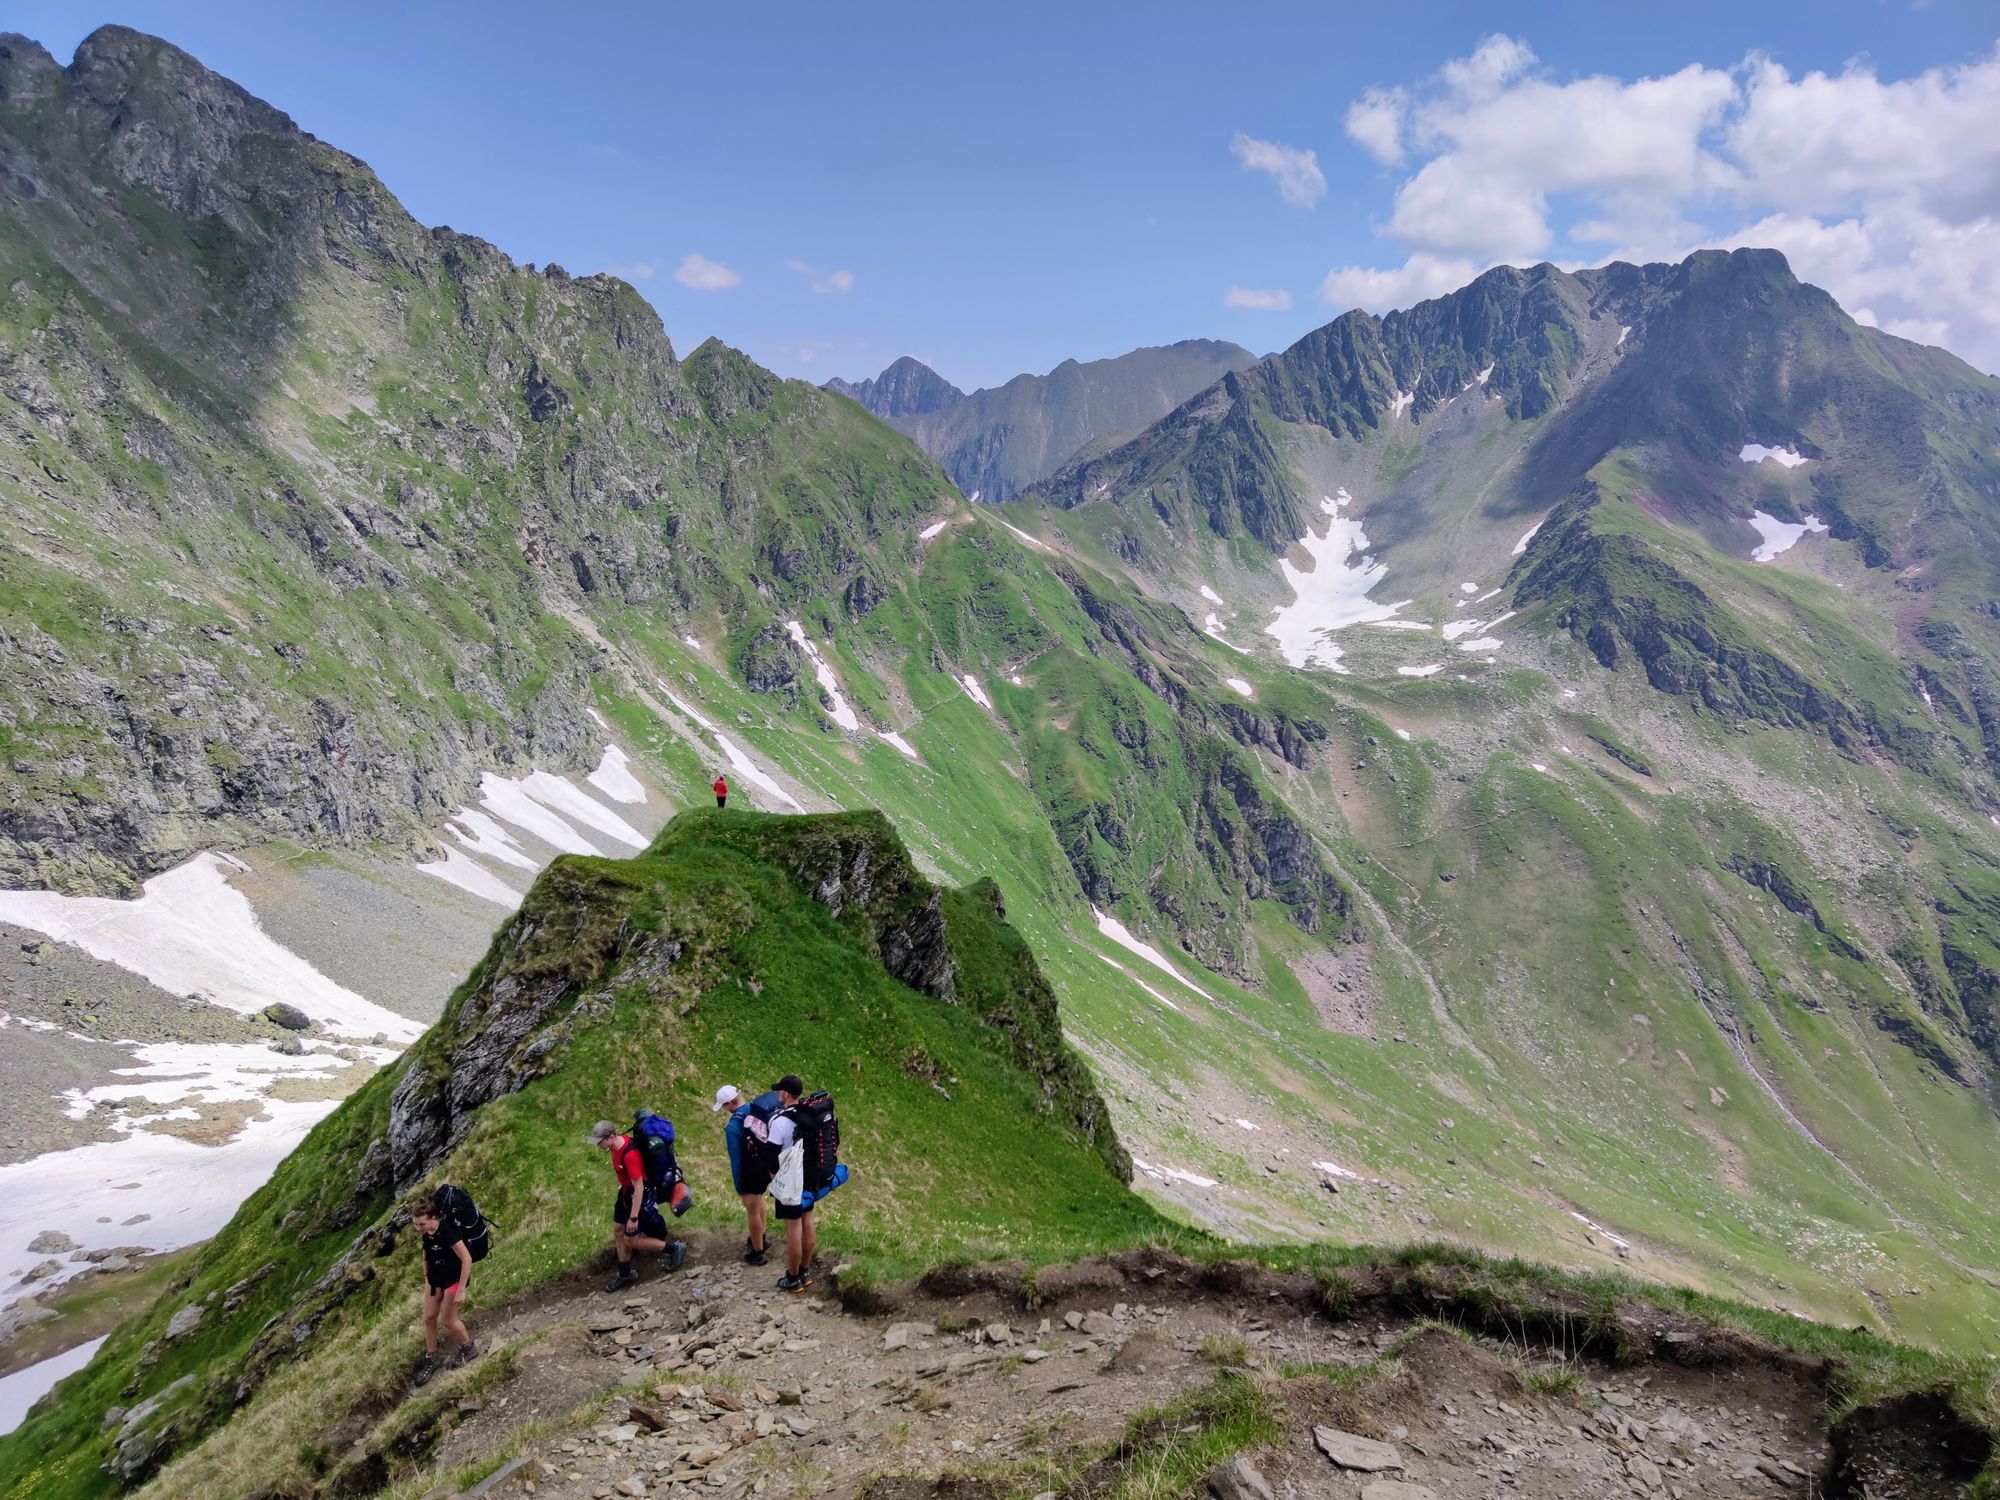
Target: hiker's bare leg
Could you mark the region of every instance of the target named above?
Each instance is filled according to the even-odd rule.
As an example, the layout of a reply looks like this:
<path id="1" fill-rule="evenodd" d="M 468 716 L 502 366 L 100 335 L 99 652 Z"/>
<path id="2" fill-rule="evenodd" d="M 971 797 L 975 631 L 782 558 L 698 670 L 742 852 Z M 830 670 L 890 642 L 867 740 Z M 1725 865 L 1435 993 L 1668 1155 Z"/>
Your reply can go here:
<path id="1" fill-rule="evenodd" d="M 803 1244 L 799 1268 L 803 1269 L 812 1265 L 816 1249 L 816 1226 L 813 1212 L 809 1211 L 802 1217 L 803 1231 Z"/>
<path id="2" fill-rule="evenodd" d="M 438 1351 L 438 1324 L 443 1294 L 427 1287 L 423 1307 L 425 1342 L 426 1356 L 435 1356 Z"/>
<path id="3" fill-rule="evenodd" d="M 766 1248 L 766 1200 L 763 1194 L 745 1194 L 739 1196 L 745 1209 L 748 1237 L 752 1248 L 760 1252 Z"/>
<path id="4" fill-rule="evenodd" d="M 805 1236 L 806 1220 L 802 1217 L 785 1220 L 787 1260 L 787 1272 L 796 1278 L 805 1263 L 802 1258 Z"/>
<path id="5" fill-rule="evenodd" d="M 463 1347 L 471 1344 L 471 1337 L 459 1315 L 463 1294 L 460 1290 L 449 1290 L 439 1295 L 440 1317 L 445 1329 L 457 1344 Z M 433 1331 L 431 1342 L 435 1352 L 435 1336 Z"/>

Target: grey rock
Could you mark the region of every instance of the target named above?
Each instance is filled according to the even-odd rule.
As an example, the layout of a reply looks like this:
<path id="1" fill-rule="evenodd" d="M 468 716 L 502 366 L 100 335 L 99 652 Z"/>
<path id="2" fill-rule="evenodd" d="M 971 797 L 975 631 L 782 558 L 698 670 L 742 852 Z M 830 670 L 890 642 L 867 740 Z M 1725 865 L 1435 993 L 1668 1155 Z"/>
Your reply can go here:
<path id="1" fill-rule="evenodd" d="M 1248 1459 L 1238 1456 L 1209 1474 L 1206 1481 L 1207 1490 L 1214 1500 L 1275 1500 L 1273 1488 L 1261 1473 Z"/>
<path id="2" fill-rule="evenodd" d="M 267 1006 L 261 1013 L 264 1018 L 289 1031 L 305 1031 L 313 1025 L 311 1017 L 297 1007 L 286 1002 L 279 1001 Z"/>
<path id="3" fill-rule="evenodd" d="M 199 1325 L 205 1315 L 205 1309 L 200 1303 L 189 1303 L 176 1310 L 168 1322 L 164 1336 L 170 1342 L 184 1338 Z"/>
<path id="4" fill-rule="evenodd" d="M 76 1244 L 65 1232 L 54 1229 L 40 1231 L 29 1243 L 27 1248 L 30 1253 L 42 1255 L 50 1255 L 76 1250 Z"/>
<path id="5" fill-rule="evenodd" d="M 1399 1451 L 1389 1444 L 1324 1426 L 1314 1426 L 1315 1444 L 1335 1465 L 1344 1469 L 1370 1473 L 1403 1467 Z"/>
<path id="6" fill-rule="evenodd" d="M 22 1279 L 25 1284 L 47 1279 L 60 1274 L 64 1268 L 61 1263 L 51 1258 L 41 1262 L 29 1270 Z"/>

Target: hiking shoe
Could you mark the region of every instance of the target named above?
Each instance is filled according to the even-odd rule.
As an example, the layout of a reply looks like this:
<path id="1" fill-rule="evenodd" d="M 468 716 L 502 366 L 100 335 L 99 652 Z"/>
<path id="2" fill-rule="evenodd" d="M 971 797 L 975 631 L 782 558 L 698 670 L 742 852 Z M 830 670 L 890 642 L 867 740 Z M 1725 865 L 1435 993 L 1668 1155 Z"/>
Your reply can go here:
<path id="1" fill-rule="evenodd" d="M 456 1349 L 450 1357 L 448 1367 L 455 1369 L 470 1363 L 478 1357 L 480 1352 L 475 1339 Z"/>
<path id="2" fill-rule="evenodd" d="M 669 1273 L 678 1271 L 684 1262 L 687 1252 L 687 1245 L 685 1241 L 675 1241 L 668 1249 L 666 1253 L 666 1265 Z"/>
<path id="3" fill-rule="evenodd" d="M 807 1268 L 794 1275 L 789 1273 L 781 1277 L 777 1283 L 778 1290 L 788 1292 L 796 1292 L 804 1289 L 812 1279 L 810 1269 Z"/>
<path id="4" fill-rule="evenodd" d="M 420 1359 L 413 1376 L 413 1385 L 420 1387 L 424 1386 L 441 1371 L 445 1368 L 445 1360 L 441 1355 L 427 1354 Z"/>
<path id="5" fill-rule="evenodd" d="M 765 1251 L 752 1249 L 742 1257 L 744 1263 L 753 1266 L 761 1266 L 766 1264 L 767 1256 Z"/>
<path id="6" fill-rule="evenodd" d="M 626 1262 L 620 1265 L 616 1274 L 606 1287 L 606 1292 L 619 1292 L 637 1283 L 638 1277 L 632 1263 Z"/>

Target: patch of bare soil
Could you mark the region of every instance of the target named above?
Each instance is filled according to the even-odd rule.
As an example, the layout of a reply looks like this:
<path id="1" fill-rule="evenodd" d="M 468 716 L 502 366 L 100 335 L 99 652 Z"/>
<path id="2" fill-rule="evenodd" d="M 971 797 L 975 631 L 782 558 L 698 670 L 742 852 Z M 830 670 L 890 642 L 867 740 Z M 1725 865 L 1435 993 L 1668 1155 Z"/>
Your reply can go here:
<path id="1" fill-rule="evenodd" d="M 1290 968 L 1311 1001 L 1324 1027 L 1337 1033 L 1362 1037 L 1374 1037 L 1375 982 L 1370 963 L 1370 944 L 1351 945 L 1337 952 L 1317 947 L 1307 949 L 1291 961 Z"/>
<path id="2" fill-rule="evenodd" d="M 1647 1308 L 1624 1308 L 1617 1337 L 1565 1338 L 1573 1310 L 1559 1300 L 1491 1322 L 1442 1275 L 1422 1286 L 1389 1269 L 1357 1274 L 1344 1317 L 1329 1317 L 1313 1282 L 1243 1262 L 1200 1266 L 1163 1254 L 1137 1253 L 1024 1275 L 1018 1265 L 941 1270 L 906 1288 L 835 1295 L 832 1272 L 802 1294 L 778 1292 L 774 1267 L 743 1267 L 729 1237 L 701 1236 L 677 1276 L 648 1275 L 628 1294 L 608 1295 L 582 1279 L 474 1320 L 474 1332 L 493 1349 L 517 1342 L 509 1373 L 452 1407 L 451 1385 L 472 1386 L 474 1368 L 450 1378 L 434 1473 L 485 1473 L 465 1490 L 444 1482 L 430 1493 L 566 1499 L 829 1496 L 842 1500 L 1045 1495 L 1080 1500 L 1110 1492 L 1152 1448 L 1199 1429 L 1136 1419 L 1211 1383 L 1226 1366 L 1254 1385 L 1277 1419 L 1279 1438 L 1241 1455 L 1274 1495 L 1349 1500 L 1563 1500 L 1869 1496 L 1925 1500 L 1956 1493 L 1956 1469 L 1984 1460 L 1983 1436 L 1946 1430 L 1948 1409 L 1858 1415 L 1830 1435 L 1823 1422 L 1828 1367 Z M 1444 1327 L 1421 1313 L 1459 1314 L 1464 1327 Z M 1600 1360 L 1591 1349 L 1621 1350 L 1631 1362 Z"/>

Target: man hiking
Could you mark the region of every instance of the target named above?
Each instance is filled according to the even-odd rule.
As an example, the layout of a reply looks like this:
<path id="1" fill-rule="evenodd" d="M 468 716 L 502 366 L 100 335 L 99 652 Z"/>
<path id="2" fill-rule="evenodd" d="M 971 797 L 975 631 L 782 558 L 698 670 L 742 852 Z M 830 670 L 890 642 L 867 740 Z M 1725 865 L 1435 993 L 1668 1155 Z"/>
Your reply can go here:
<path id="1" fill-rule="evenodd" d="M 734 1085 L 723 1085 L 716 1093 L 711 1112 L 731 1111 L 723 1129 L 733 1182 L 745 1211 L 747 1232 L 745 1263 L 758 1267 L 766 1263 L 766 1193 L 772 1178 L 766 1156 L 769 1122 L 783 1106 L 776 1091 L 768 1091 L 747 1102 Z"/>
<path id="2" fill-rule="evenodd" d="M 725 776 L 719 774 L 711 786 L 716 798 L 716 805 L 719 810 L 725 808 L 729 789 Z"/>
<path id="3" fill-rule="evenodd" d="M 629 1136 L 621 1133 L 610 1121 L 598 1121 L 589 1135 L 593 1144 L 609 1153 L 619 1186 L 613 1217 L 617 1273 L 606 1289 L 615 1293 L 634 1284 L 638 1279 L 632 1260 L 634 1250 L 666 1254 L 668 1271 L 678 1271 L 686 1255 L 686 1242 L 669 1239 L 667 1226 L 646 1173 L 643 1155 Z"/>
<path id="4" fill-rule="evenodd" d="M 425 1281 L 423 1310 L 425 1354 L 417 1369 L 415 1384 L 424 1385 L 440 1371 L 470 1362 L 479 1352 L 460 1315 L 474 1260 L 456 1223 L 445 1219 L 433 1197 L 427 1195 L 409 1204 L 411 1223 L 420 1232 Z M 439 1345 L 440 1324 L 457 1346 L 449 1358 L 441 1355 Z"/>
<path id="5" fill-rule="evenodd" d="M 824 1196 L 825 1180 L 813 1180 L 814 1168 L 806 1159 L 808 1142 L 803 1134 L 801 1103 L 806 1098 L 804 1081 L 796 1075 L 786 1075 L 773 1087 L 782 1108 L 770 1119 L 766 1160 L 774 1165 L 770 1191 L 776 1202 L 776 1216 L 786 1227 L 787 1273 L 776 1283 L 780 1290 L 796 1293 L 811 1282 L 816 1240 L 813 1212 L 816 1196 Z M 814 1096 L 815 1102 L 825 1101 L 825 1094 Z"/>

